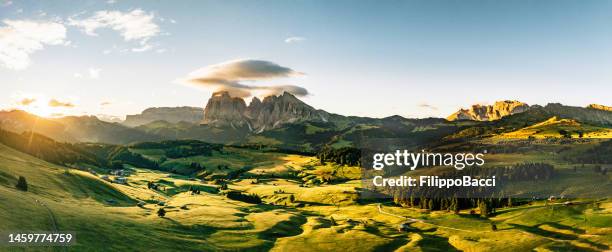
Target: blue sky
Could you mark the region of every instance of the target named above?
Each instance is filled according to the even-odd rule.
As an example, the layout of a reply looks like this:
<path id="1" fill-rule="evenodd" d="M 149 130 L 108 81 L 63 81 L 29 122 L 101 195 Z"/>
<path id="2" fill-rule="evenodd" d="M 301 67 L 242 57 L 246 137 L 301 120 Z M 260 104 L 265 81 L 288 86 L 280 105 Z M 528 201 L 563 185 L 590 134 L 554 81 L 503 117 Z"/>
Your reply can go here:
<path id="1" fill-rule="evenodd" d="M 22 108 L 40 114 L 98 114 L 124 116 L 155 106 L 204 106 L 211 93 L 220 87 L 213 85 L 191 85 L 178 81 L 199 69 L 208 70 L 242 60 L 259 60 L 290 69 L 299 74 L 261 78 L 230 79 L 239 85 L 254 86 L 292 85 L 306 89 L 309 95 L 300 98 L 312 106 L 338 114 L 380 117 L 398 114 L 407 117 L 446 116 L 460 108 L 475 103 L 492 103 L 497 100 L 511 99 L 543 105 L 549 102 L 559 102 L 582 107 L 592 103 L 610 105 L 612 90 L 612 1 L 296 1 L 43 1 L 5 1 L 0 8 L 0 79 L 3 91 L 0 95 L 0 105 L 4 108 Z M 40 44 L 14 45 L 23 38 Z M 60 105 L 49 107 L 50 100 L 60 101 Z"/>

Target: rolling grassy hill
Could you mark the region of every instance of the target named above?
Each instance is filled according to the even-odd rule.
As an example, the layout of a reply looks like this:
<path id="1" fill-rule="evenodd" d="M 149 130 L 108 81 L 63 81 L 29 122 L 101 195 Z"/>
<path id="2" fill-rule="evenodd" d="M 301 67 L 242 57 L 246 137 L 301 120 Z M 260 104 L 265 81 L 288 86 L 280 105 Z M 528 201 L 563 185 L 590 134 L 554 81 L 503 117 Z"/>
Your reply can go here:
<path id="1" fill-rule="evenodd" d="M 49 163 L 0 144 L 0 230 L 45 230 L 76 231 L 78 244 L 69 249 L 77 251 L 99 248 L 124 251 L 141 250 L 167 251 L 171 250 L 200 251 L 236 250 L 253 251 L 336 251 L 340 248 L 363 251 L 439 251 L 472 250 L 518 251 L 529 250 L 571 250 L 598 251 L 610 249 L 612 242 L 612 203 L 608 200 L 576 200 L 574 205 L 547 204 L 540 200 L 527 205 L 499 209 L 488 219 L 470 213 L 471 209 L 466 209 L 457 214 L 445 211 L 432 211 L 399 206 L 387 201 L 369 203 L 360 201 L 358 196 L 361 186 L 359 167 L 343 166 L 331 163 L 322 164 L 314 157 L 260 151 L 242 148 L 224 147 L 222 152 L 178 158 L 166 158 L 166 149 L 141 149 L 132 147 L 127 148 L 152 160 L 165 158 L 168 166 L 198 162 L 213 169 L 218 164 L 228 165 L 230 172 L 244 166 L 251 166 L 241 177 L 227 181 L 229 189 L 259 196 L 264 204 L 253 204 L 229 199 L 217 190 L 218 186 L 191 176 L 130 166 L 127 185 L 109 183 L 96 175 Z M 534 153 L 530 155 L 513 153 L 507 154 L 491 154 L 489 161 L 495 164 L 511 164 L 519 161 L 550 160 L 567 175 L 561 179 L 571 179 L 571 166 L 553 154 Z M 27 178 L 29 189 L 26 193 L 14 188 L 19 175 Z M 397 231 L 398 225 L 407 221 L 406 217 L 416 219 L 408 231 Z M 162 206 L 168 213 L 162 219 L 155 214 Z M 188 193 L 189 188 L 201 188 L 201 194 Z M 159 189 L 148 189 L 149 182 L 160 185 Z M 497 224 L 498 231 L 491 231 L 490 222 Z M 220 175 L 229 172 L 224 170 L 216 170 Z M 139 208 L 136 202 L 144 202 Z M 584 172 L 591 172 L 588 166 Z"/>
<path id="2" fill-rule="evenodd" d="M 545 138 L 549 137 L 554 138 L 566 137 L 577 138 L 612 138 L 612 129 L 584 124 L 572 119 L 561 119 L 557 117 L 552 117 L 547 120 L 521 129 L 496 136 L 498 138 L 511 138 L 522 139 L 531 137 L 536 138 Z"/>

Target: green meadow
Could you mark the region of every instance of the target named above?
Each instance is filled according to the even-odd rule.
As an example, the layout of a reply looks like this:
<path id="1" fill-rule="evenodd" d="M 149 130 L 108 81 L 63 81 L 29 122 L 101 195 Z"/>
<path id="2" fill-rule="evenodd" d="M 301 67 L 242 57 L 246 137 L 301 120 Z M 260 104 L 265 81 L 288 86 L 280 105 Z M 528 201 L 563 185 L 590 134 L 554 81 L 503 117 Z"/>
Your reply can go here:
<path id="1" fill-rule="evenodd" d="M 77 244 L 67 250 L 81 251 L 101 248 L 117 251 L 164 251 L 169 250 L 202 251 L 339 251 L 561 251 L 606 251 L 612 244 L 612 202 L 608 199 L 573 199 L 571 204 L 550 204 L 543 199 L 513 207 L 499 208 L 487 218 L 478 215 L 478 209 L 463 209 L 457 213 L 402 207 L 389 200 L 363 201 L 358 197 L 361 187 L 360 168 L 321 162 L 314 157 L 227 147 L 208 156 L 195 156 L 172 159 L 166 158 L 164 149 L 131 150 L 153 160 L 163 160 L 158 170 L 128 166 L 127 184 L 112 183 L 103 179 L 101 175 L 49 163 L 0 144 L 0 230 L 57 231 L 76 231 Z M 501 164 L 515 162 L 519 159 L 551 159 L 561 169 L 561 179 L 549 184 L 562 183 L 564 172 L 574 172 L 566 161 L 543 154 L 527 155 L 498 154 L 490 156 L 491 162 Z M 229 190 L 257 196 L 263 202 L 251 203 L 230 198 L 223 192 Z M 192 163 L 201 164 L 206 171 L 183 175 L 167 171 L 172 167 L 188 167 Z M 224 181 L 225 188 L 215 179 L 241 169 L 240 176 Z M 14 188 L 19 176 L 27 178 L 28 190 L 24 192 Z M 62 251 L 61 247 L 34 247 L 27 250 Z M 165 209 L 165 217 L 157 215 L 159 208 Z M 2 250 L 22 250 L 18 247 L 3 247 Z M 159 186 L 150 190 L 149 182 Z M 407 222 L 405 230 L 397 228 Z M 608 174 L 603 182 L 610 183 Z M 191 193 L 196 188 L 200 193 Z"/>

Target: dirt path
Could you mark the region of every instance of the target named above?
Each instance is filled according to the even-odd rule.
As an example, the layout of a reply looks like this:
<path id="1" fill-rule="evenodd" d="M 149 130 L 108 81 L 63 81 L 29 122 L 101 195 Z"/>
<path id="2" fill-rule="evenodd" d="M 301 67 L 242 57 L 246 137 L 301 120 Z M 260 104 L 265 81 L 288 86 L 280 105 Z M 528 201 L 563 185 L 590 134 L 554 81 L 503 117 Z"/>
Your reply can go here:
<path id="1" fill-rule="evenodd" d="M 35 201 L 36 204 L 41 206 L 45 208 L 51 221 L 52 227 L 53 228 L 52 232 L 55 233 L 59 233 L 60 231 L 58 227 L 57 221 L 55 216 L 52 210 L 43 202 L 41 200 L 35 199 L 32 197 L 30 197 L 31 199 Z M 62 246 L 61 249 L 63 251 L 67 251 L 67 247 L 66 246 Z"/>
<path id="2" fill-rule="evenodd" d="M 35 202 L 40 205 L 46 209 L 50 218 L 53 228 L 53 232 L 58 233 L 59 231 L 56 219 L 54 214 L 50 208 L 43 202 L 38 200 L 39 199 L 35 199 Z"/>
<path id="3" fill-rule="evenodd" d="M 399 218 L 408 220 L 412 222 L 419 222 L 424 223 L 438 227 L 448 229 L 460 231 L 471 232 L 492 232 L 490 231 L 477 231 L 462 229 L 444 226 L 428 222 L 424 221 L 426 220 L 411 218 L 394 214 L 387 212 L 385 212 L 382 208 L 381 204 L 378 204 L 378 210 L 380 214 L 382 214 L 392 216 Z"/>

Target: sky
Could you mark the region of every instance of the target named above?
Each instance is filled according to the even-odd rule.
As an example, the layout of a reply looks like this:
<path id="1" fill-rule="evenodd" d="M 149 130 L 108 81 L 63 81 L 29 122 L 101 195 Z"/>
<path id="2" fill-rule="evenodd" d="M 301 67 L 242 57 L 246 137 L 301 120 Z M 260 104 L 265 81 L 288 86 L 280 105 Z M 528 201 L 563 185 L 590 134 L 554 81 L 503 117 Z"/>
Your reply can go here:
<path id="1" fill-rule="evenodd" d="M 36 1 L 0 0 L 0 109 L 19 108 L 44 116 L 92 114 L 105 117 L 135 114 L 149 107 L 204 106 L 214 91 L 224 90 L 246 99 L 289 91 L 313 107 L 337 114 L 376 117 L 399 115 L 406 117 L 445 117 L 457 110 L 475 104 L 491 104 L 498 100 L 514 100 L 543 105 L 553 102 L 576 106 L 585 106 L 592 103 L 611 105 L 612 83 L 612 1 L 517 0 L 511 1 L 442 0 L 430 1 L 316 1 L 256 1 L 130 1 L 120 0 L 84 1 Z"/>

